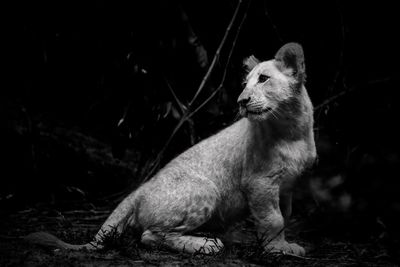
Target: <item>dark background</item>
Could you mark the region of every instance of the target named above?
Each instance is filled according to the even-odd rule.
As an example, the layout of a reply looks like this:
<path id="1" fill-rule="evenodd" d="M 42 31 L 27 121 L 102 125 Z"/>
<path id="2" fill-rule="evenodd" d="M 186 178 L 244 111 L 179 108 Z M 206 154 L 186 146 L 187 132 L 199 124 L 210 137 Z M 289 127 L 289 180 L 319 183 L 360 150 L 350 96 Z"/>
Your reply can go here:
<path id="1" fill-rule="evenodd" d="M 243 1 L 211 74 L 196 101 L 188 105 L 205 75 L 227 29 L 237 5 L 236 1 L 152 1 L 22 1 L 12 5 L 3 36 L 6 73 L 0 96 L 0 203 L 2 216 L 23 209 L 42 206 L 63 207 L 83 202 L 95 205 L 112 205 L 155 170 L 186 148 L 232 123 L 237 117 L 236 99 L 242 90 L 243 59 L 252 54 L 262 60 L 270 59 L 284 43 L 294 41 L 302 44 L 306 58 L 307 80 L 306 86 L 315 107 L 315 129 L 319 158 L 315 167 L 300 182 L 294 212 L 316 232 L 349 240 L 374 240 L 387 246 L 391 255 L 397 255 L 400 219 L 399 144 L 398 116 L 399 106 L 397 97 L 399 53 L 397 14 L 395 4 L 388 2 L 304 1 Z M 223 83 L 212 99 L 182 125 L 164 150 L 165 144 L 186 110 L 194 111 Z M 171 91 L 175 93 L 182 105 L 178 104 Z M 194 35 L 199 42 L 191 42 Z"/>

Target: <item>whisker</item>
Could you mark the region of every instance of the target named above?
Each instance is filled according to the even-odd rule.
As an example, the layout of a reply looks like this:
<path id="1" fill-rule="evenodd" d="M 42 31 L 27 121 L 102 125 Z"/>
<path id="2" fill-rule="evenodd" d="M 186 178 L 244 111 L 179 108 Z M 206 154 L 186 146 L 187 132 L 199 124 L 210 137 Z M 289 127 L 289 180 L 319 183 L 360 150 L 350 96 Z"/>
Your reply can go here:
<path id="1" fill-rule="evenodd" d="M 264 106 L 264 104 L 260 103 L 250 103 L 249 106 L 250 107 L 258 109 L 262 109 Z"/>
<path id="2" fill-rule="evenodd" d="M 239 120 L 241 117 L 240 111 L 238 110 L 235 116 L 233 121 L 235 122 Z"/>
<path id="3" fill-rule="evenodd" d="M 279 105 L 275 110 L 274 108 L 274 111 L 277 116 L 277 117 L 282 118 L 283 118 L 283 114 L 282 113 L 279 109 L 280 109 Z"/>
<path id="4" fill-rule="evenodd" d="M 273 117 L 278 120 L 279 119 L 277 115 L 278 114 L 275 114 L 274 110 L 271 110 L 270 112 Z"/>

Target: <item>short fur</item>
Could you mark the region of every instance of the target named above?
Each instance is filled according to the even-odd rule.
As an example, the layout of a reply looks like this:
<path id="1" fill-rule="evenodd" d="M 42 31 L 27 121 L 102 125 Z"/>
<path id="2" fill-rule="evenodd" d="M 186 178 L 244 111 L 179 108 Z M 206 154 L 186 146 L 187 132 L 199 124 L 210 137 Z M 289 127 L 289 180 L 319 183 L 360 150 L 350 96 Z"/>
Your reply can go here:
<path id="1" fill-rule="evenodd" d="M 192 147 L 174 159 L 156 174 L 152 179 L 141 186 L 122 201 L 105 222 L 91 244 L 81 245 L 70 245 L 48 234 L 42 233 L 32 234 L 26 238 L 36 242 L 71 249 L 87 248 L 91 249 L 100 248 L 102 235 L 114 229 L 121 233 L 128 227 L 135 227 L 143 232 L 141 240 L 146 245 L 156 245 L 161 244 L 178 251 L 212 253 L 220 251 L 223 247 L 221 240 L 194 236 L 189 234 L 206 223 L 217 221 L 225 226 L 232 222 L 242 220 L 243 214 L 250 214 L 260 235 L 266 235 L 264 246 L 267 251 L 282 251 L 299 255 L 304 255 L 304 249 L 299 245 L 285 241 L 283 232 L 284 222 L 282 212 L 285 218 L 289 217 L 291 212 L 291 184 L 314 160 L 316 155 L 313 132 L 313 108 L 304 85 L 305 73 L 303 50 L 299 44 L 290 43 L 281 48 L 274 59 L 260 63 L 253 56 L 245 62 L 250 71 L 246 79 L 246 86 L 238 99 L 243 118 L 225 129 Z"/>

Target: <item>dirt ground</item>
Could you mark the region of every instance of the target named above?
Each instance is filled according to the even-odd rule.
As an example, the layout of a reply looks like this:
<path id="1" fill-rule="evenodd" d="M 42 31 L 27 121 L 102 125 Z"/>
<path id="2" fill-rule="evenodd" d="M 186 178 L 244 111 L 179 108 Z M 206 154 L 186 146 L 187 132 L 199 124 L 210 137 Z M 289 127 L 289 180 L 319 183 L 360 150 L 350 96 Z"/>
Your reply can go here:
<path id="1" fill-rule="evenodd" d="M 42 247 L 22 241 L 19 237 L 37 231 L 45 231 L 56 235 L 65 241 L 77 244 L 85 243 L 91 239 L 110 212 L 108 208 L 97 208 L 81 202 L 81 209 L 66 210 L 60 211 L 50 207 L 42 206 L 8 214 L 1 219 L 0 248 L 0 266 L 157 266 L 161 265 L 178 266 L 269 266 L 397 266 L 384 246 L 375 240 L 360 243 L 325 237 L 299 226 L 288 228 L 288 240 L 293 240 L 294 231 L 296 234 L 296 241 L 304 246 L 308 252 L 306 257 L 297 257 L 289 255 L 267 255 L 257 248 L 256 244 L 248 245 L 228 245 L 221 254 L 212 256 L 196 255 L 187 255 L 159 249 L 151 250 L 144 247 L 134 239 L 129 240 L 123 239 L 117 241 L 109 242 L 103 250 L 97 252 L 56 250 Z"/>

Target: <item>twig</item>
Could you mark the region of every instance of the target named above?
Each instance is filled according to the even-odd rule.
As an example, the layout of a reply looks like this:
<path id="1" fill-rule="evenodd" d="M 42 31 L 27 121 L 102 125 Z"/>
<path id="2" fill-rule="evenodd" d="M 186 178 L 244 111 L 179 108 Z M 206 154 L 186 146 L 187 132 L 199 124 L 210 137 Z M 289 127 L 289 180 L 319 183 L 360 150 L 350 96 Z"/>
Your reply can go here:
<path id="1" fill-rule="evenodd" d="M 338 68 L 335 74 L 332 84 L 332 89 L 335 87 L 337 80 L 341 73 L 344 62 L 344 52 L 346 41 L 346 36 L 344 18 L 341 9 L 339 5 L 338 1 L 336 1 L 337 6 L 341 25 L 341 33 L 342 37 L 341 44 L 339 59 Z"/>
<path id="2" fill-rule="evenodd" d="M 109 214 L 110 211 L 108 210 L 72 210 L 68 211 L 64 211 L 63 214 L 68 215 L 85 214 Z"/>
<path id="3" fill-rule="evenodd" d="M 100 220 L 104 219 L 104 218 L 109 216 L 109 214 L 102 214 L 104 215 L 90 216 L 91 217 L 78 218 L 79 221 L 93 221 Z"/>
<path id="4" fill-rule="evenodd" d="M 229 34 L 233 24 L 236 19 L 239 10 L 243 0 L 239 0 L 233 16 L 225 32 L 225 34 L 218 48 L 215 53 L 213 60 L 205 76 L 204 76 L 200 85 L 192 99 L 189 103 L 189 107 L 191 107 L 194 102 L 197 98 L 200 92 L 202 91 L 212 72 L 218 59 L 219 59 L 220 53 L 222 49 Z"/>
<path id="5" fill-rule="evenodd" d="M 153 174 L 157 168 L 160 162 L 162 156 L 164 152 L 174 137 L 185 121 L 187 121 L 193 114 L 199 110 L 199 107 L 193 112 L 189 113 L 190 107 L 204 87 L 209 78 L 212 71 L 218 59 L 222 48 L 225 42 L 234 22 L 236 19 L 239 10 L 243 0 L 239 0 L 233 16 L 225 32 L 225 34 L 216 52 L 213 60 L 198 89 L 191 101 L 189 102 L 188 109 L 183 113 L 181 118 L 164 145 L 157 155 L 153 162 L 150 170 L 142 181 L 142 184 L 149 179 Z M 213 94 L 206 101 L 208 102 L 217 92 L 213 92 Z M 225 68 L 223 79 L 225 79 L 226 70 Z M 243 22 L 243 19 L 238 29 L 238 32 Z M 238 35 L 238 33 L 235 37 L 235 44 Z M 232 50 L 229 55 L 229 60 L 232 53 Z M 246 12 L 244 16 L 247 16 L 247 10 Z M 204 102 L 201 106 L 205 106 Z"/>
<path id="6" fill-rule="evenodd" d="M 85 228 L 94 229 L 98 229 L 98 224 L 94 222 L 92 223 L 88 222 L 90 223 L 82 222 L 82 223 L 78 221 L 79 222 L 74 222 L 73 225 L 75 226 L 79 226 L 79 228 Z"/>
<path id="7" fill-rule="evenodd" d="M 281 255 L 288 256 L 304 260 L 319 260 L 319 259 L 308 257 L 300 256 L 292 253 L 288 253 L 284 252 L 285 253 L 281 253 L 283 254 Z"/>
<path id="8" fill-rule="evenodd" d="M 186 120 L 186 114 L 182 114 L 184 115 L 181 118 L 181 119 L 175 127 L 170 136 L 162 148 L 157 155 L 152 165 L 151 169 L 145 177 L 142 182 L 143 183 L 149 179 L 157 168 L 164 152 L 175 135 L 180 128 Z"/>
<path id="9" fill-rule="evenodd" d="M 197 36 L 194 31 L 190 23 L 187 15 L 181 5 L 177 5 L 180 11 L 181 19 L 183 22 L 185 26 L 187 38 L 187 42 L 193 47 L 194 47 L 195 53 L 196 51 L 197 62 L 202 69 L 207 67 L 208 65 L 208 57 L 207 52 Z"/>
<path id="10" fill-rule="evenodd" d="M 171 86 L 167 78 L 163 75 L 164 80 L 166 84 L 174 98 L 174 99 L 179 107 L 181 111 L 182 114 L 186 113 L 185 112 L 185 107 L 179 99 Z"/>
<path id="11" fill-rule="evenodd" d="M 248 12 L 251 2 L 251 0 L 248 3 L 246 11 L 239 25 L 231 48 L 228 57 L 227 61 L 225 65 L 222 77 L 219 85 L 217 89 L 202 103 L 193 111 L 186 118 L 190 118 L 212 99 L 222 88 L 224 84 L 227 72 L 227 68 L 229 65 L 231 58 L 232 55 L 239 35 L 241 31 L 242 26 L 247 17 Z"/>
<path id="12" fill-rule="evenodd" d="M 276 25 L 273 21 L 267 9 L 266 2 L 266 1 L 263 2 L 264 8 L 264 13 L 265 15 L 268 19 L 274 30 L 276 35 L 279 40 L 279 41 L 283 42 L 283 38 L 282 38 Z"/>
<path id="13" fill-rule="evenodd" d="M 387 78 L 373 80 L 365 82 L 366 83 L 362 84 L 355 85 L 349 88 L 348 90 L 344 91 L 341 92 L 327 99 L 320 104 L 315 107 L 314 106 L 314 111 L 316 111 L 328 105 L 332 102 L 348 93 L 355 91 L 359 88 L 364 88 L 362 87 L 373 85 L 379 83 L 384 83 L 389 81 L 393 78 L 389 77 L 385 77 Z"/>
<path id="14" fill-rule="evenodd" d="M 320 258 L 307 257 L 285 252 L 286 253 L 282 253 L 283 256 L 288 256 L 299 259 L 303 260 L 316 261 L 324 261 L 335 262 L 339 261 L 338 259 Z M 347 259 L 346 261 L 349 262 L 355 262 L 357 261 Z"/>
<path id="15" fill-rule="evenodd" d="M 338 98 L 344 95 L 349 92 L 351 91 L 341 91 L 341 92 L 327 99 L 320 104 L 315 107 L 314 106 L 314 111 L 318 111 L 319 110 L 323 107 L 329 104 L 334 101 Z"/>
<path id="16" fill-rule="evenodd" d="M 328 86 L 327 94 L 331 93 L 334 89 L 336 85 L 338 79 L 342 71 L 342 69 L 344 62 L 344 52 L 346 37 L 345 31 L 344 18 L 339 5 L 338 1 L 336 1 L 337 9 L 338 12 L 341 25 L 341 36 L 342 34 L 340 51 L 338 62 L 338 67 L 333 78 L 332 82 L 330 86 Z M 333 97 L 334 98 L 332 101 L 338 97 L 339 97 L 345 94 L 345 92 L 341 91 L 338 95 Z M 321 114 L 321 111 L 319 111 L 318 115 L 315 117 L 319 118 Z M 317 110 L 317 108 L 314 109 Z"/>

